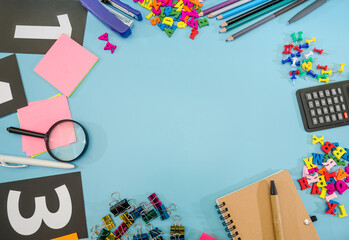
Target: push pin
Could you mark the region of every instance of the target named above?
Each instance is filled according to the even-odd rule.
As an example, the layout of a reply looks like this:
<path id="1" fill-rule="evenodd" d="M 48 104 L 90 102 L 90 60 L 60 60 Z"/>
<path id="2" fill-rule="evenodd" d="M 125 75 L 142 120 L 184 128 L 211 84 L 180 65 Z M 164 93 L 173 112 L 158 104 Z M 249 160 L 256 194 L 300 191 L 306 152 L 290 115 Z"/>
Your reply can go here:
<path id="1" fill-rule="evenodd" d="M 320 75 L 317 76 L 318 80 L 319 78 L 323 78 L 324 79 L 328 77 L 328 75 L 326 74 L 322 74 Z"/>
<path id="2" fill-rule="evenodd" d="M 306 44 L 299 45 L 300 49 L 310 48 L 309 47 L 309 43 L 304 43 Z"/>
<path id="3" fill-rule="evenodd" d="M 115 217 L 124 212 L 130 208 L 130 205 L 126 199 L 120 200 L 119 196 L 121 195 L 117 192 L 115 192 L 111 194 L 112 202 L 109 203 L 110 207 L 110 212 L 114 214 Z M 116 199 L 112 196 L 115 194 L 117 195 L 117 199 Z"/>
<path id="4" fill-rule="evenodd" d="M 291 58 L 296 57 L 301 57 L 301 53 L 299 52 L 295 53 L 297 54 L 291 53 Z"/>
<path id="5" fill-rule="evenodd" d="M 307 71 L 311 70 L 312 66 L 312 63 L 311 62 L 305 63 L 305 61 L 302 65 L 302 68 L 306 70 Z"/>
<path id="6" fill-rule="evenodd" d="M 302 53 L 303 50 L 299 48 L 298 44 L 297 46 L 294 47 L 294 49 L 295 49 L 301 53 Z"/>
<path id="7" fill-rule="evenodd" d="M 332 70 L 330 69 L 327 71 L 323 70 L 322 69 L 321 74 L 328 74 L 330 77 L 332 74 Z"/>
<path id="8" fill-rule="evenodd" d="M 148 235 L 149 234 L 144 233 L 143 235 L 142 230 L 142 226 L 141 224 L 137 224 L 133 226 L 135 227 L 133 228 L 135 228 L 137 233 L 133 235 L 133 240 L 149 240 Z"/>
<path id="9" fill-rule="evenodd" d="M 298 67 L 297 70 L 299 72 L 299 76 L 305 78 L 303 79 L 307 80 L 304 75 L 306 75 L 306 71 L 303 71 L 301 67 Z"/>
<path id="10" fill-rule="evenodd" d="M 326 66 L 328 65 L 322 66 L 318 64 L 317 69 L 322 69 L 326 71 L 328 66 Z"/>
<path id="11" fill-rule="evenodd" d="M 313 39 L 307 40 L 306 39 L 306 43 L 311 44 L 316 41 L 315 37 L 311 38 Z"/>
<path id="12" fill-rule="evenodd" d="M 152 224 L 147 224 L 145 227 L 145 229 L 149 232 L 149 236 L 150 235 L 152 240 L 163 240 L 163 236 L 162 238 L 163 233 L 160 229 L 156 227 L 154 230 Z"/>
<path id="13" fill-rule="evenodd" d="M 340 66 L 341 66 L 338 70 L 337 72 L 342 73 L 344 72 L 344 67 L 346 64 L 345 63 L 341 63 Z"/>
<path id="14" fill-rule="evenodd" d="M 317 73 L 316 75 L 312 70 L 310 70 L 306 72 L 308 73 L 306 74 L 313 76 L 311 77 L 315 78 L 317 77 Z"/>
<path id="15" fill-rule="evenodd" d="M 171 238 L 169 239 L 174 240 L 185 240 L 185 227 L 180 224 L 181 217 L 179 215 L 175 215 L 174 218 L 175 223 L 170 228 L 170 232 Z"/>
<path id="16" fill-rule="evenodd" d="M 298 58 L 294 57 L 292 58 L 292 62 L 291 66 L 293 67 L 300 66 L 300 61 L 297 62 Z"/>
<path id="17" fill-rule="evenodd" d="M 313 63 L 313 57 L 311 57 L 307 59 L 303 59 L 302 62 L 304 63 L 308 63 L 309 62 Z"/>
<path id="18" fill-rule="evenodd" d="M 144 210 L 141 213 L 142 218 L 145 223 L 147 224 L 152 220 L 153 220 L 158 217 L 158 215 L 154 209 L 150 209 L 149 210 L 148 205 L 151 205 L 149 204 L 151 203 L 147 204 L 144 202 L 140 203 L 140 206 L 142 206 Z"/>
<path id="19" fill-rule="evenodd" d="M 303 32 L 301 31 L 299 31 L 298 34 L 297 42 L 300 43 L 302 40 L 303 42 L 303 37 L 302 36 Z"/>
<path id="20" fill-rule="evenodd" d="M 282 64 L 284 64 L 288 62 L 292 63 L 292 61 L 291 57 L 287 57 L 289 58 L 282 60 Z"/>
<path id="21" fill-rule="evenodd" d="M 304 57 L 307 59 L 314 54 L 313 51 L 308 52 L 310 53 L 304 54 Z"/>
<path id="22" fill-rule="evenodd" d="M 318 82 L 320 83 L 323 82 L 328 83 L 329 82 L 329 78 L 328 77 L 326 78 L 318 78 Z"/>
<path id="23" fill-rule="evenodd" d="M 296 33 L 292 33 L 291 35 L 293 42 L 297 42 L 297 40 Z"/>
<path id="24" fill-rule="evenodd" d="M 288 45 L 284 45 L 284 51 L 282 53 L 286 55 L 289 54 L 291 54 L 291 51 L 294 46 L 295 45 L 289 44 Z"/>
<path id="25" fill-rule="evenodd" d="M 321 49 L 316 49 L 316 47 L 312 50 L 315 52 L 316 52 L 321 55 L 322 53 L 326 54 L 328 53 L 323 52 L 323 49 L 319 50 Z"/>

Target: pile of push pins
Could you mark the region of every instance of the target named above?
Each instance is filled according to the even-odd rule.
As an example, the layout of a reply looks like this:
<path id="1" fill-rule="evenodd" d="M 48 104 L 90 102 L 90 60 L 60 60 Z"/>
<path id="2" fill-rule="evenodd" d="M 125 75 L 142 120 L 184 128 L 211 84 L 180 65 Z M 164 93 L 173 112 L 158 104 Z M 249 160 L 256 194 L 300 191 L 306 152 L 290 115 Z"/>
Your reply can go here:
<path id="1" fill-rule="evenodd" d="M 209 25 L 207 18 L 199 19 L 199 14 L 201 11 L 200 7 L 204 4 L 198 0 L 138 0 L 134 0 L 134 2 L 138 2 L 141 6 L 151 11 L 146 17 L 151 23 L 154 27 L 156 25 L 170 37 L 171 37 L 175 30 L 178 28 L 184 29 L 188 26 L 192 28 L 189 38 L 194 39 L 199 32 L 198 29 Z"/>
<path id="2" fill-rule="evenodd" d="M 120 200 L 119 193 L 115 192 L 111 194 L 112 201 L 110 204 L 110 212 L 116 217 L 120 215 L 120 219 L 122 220 L 121 224 L 114 231 L 115 225 L 109 214 L 103 217 L 101 225 L 96 225 L 91 228 L 91 239 L 104 240 L 149 240 L 163 240 L 163 231 L 156 227 L 154 228 L 149 222 L 160 216 L 161 222 L 169 218 L 172 212 L 177 210 L 176 205 L 172 203 L 168 208 L 159 200 L 158 196 L 154 193 L 148 197 L 149 202 L 143 202 L 137 205 L 134 199 L 126 199 Z M 178 215 L 174 215 L 174 223 L 170 228 L 170 240 L 185 240 L 185 227 L 180 224 L 181 217 Z M 142 233 L 142 224 L 135 224 L 136 220 L 141 218 L 146 225 L 144 227 L 147 233 Z M 135 234 L 130 233 L 130 228 L 133 224 Z M 113 197 L 117 194 L 117 198 Z"/>
<path id="3" fill-rule="evenodd" d="M 315 46 L 313 50 L 309 50 L 311 45 L 317 40 L 313 37 L 312 39 L 303 41 L 303 32 L 299 31 L 297 37 L 296 33 L 291 33 L 292 43 L 284 45 L 284 51 L 281 53 L 284 55 L 284 59 L 282 60 L 282 64 L 290 63 L 290 66 L 296 69 L 289 72 L 293 86 L 297 78 L 296 75 L 302 77 L 306 80 L 305 75 L 309 75 L 312 78 L 317 79 L 319 83 L 327 83 L 335 80 L 330 80 L 329 78 L 332 74 L 336 73 L 340 74 L 344 72 L 345 63 L 341 63 L 337 71 L 335 72 L 326 65 L 322 65 L 318 64 L 316 68 L 318 70 L 312 70 L 314 61 L 315 63 L 315 58 L 311 57 L 315 54 L 319 55 L 326 54 L 322 49 L 317 49 Z"/>
<path id="4" fill-rule="evenodd" d="M 312 144 L 316 144 L 319 143 L 324 154 L 312 153 L 312 157 L 310 157 L 303 159 L 305 165 L 303 168 L 303 173 L 302 178 L 298 180 L 302 191 L 311 187 L 311 194 L 316 195 L 326 200 L 327 208 L 325 212 L 327 214 L 335 215 L 341 218 L 348 216 L 345 209 L 344 205 L 332 199 L 336 199 L 340 196 L 336 194 L 342 195 L 349 187 L 346 183 L 349 183 L 349 165 L 343 169 L 341 167 L 334 171 L 335 166 L 345 166 L 347 161 L 349 161 L 349 149 L 341 147 L 338 143 L 324 142 L 324 136 L 318 137 L 314 135 L 312 137 Z M 339 210 L 336 214 L 337 206 Z"/>

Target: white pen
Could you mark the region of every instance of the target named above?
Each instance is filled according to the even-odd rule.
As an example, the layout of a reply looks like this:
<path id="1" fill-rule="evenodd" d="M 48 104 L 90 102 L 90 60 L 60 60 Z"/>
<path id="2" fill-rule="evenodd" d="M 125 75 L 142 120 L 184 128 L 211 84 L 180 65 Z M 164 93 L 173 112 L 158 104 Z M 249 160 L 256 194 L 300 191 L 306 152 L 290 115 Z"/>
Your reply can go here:
<path id="1" fill-rule="evenodd" d="M 72 169 L 76 166 L 70 163 L 67 163 L 56 161 L 45 160 L 30 158 L 13 156 L 3 155 L 0 154 L 0 166 L 9 167 L 6 163 L 20 164 L 25 165 L 29 165 L 45 167 L 57 168 L 66 169 Z"/>

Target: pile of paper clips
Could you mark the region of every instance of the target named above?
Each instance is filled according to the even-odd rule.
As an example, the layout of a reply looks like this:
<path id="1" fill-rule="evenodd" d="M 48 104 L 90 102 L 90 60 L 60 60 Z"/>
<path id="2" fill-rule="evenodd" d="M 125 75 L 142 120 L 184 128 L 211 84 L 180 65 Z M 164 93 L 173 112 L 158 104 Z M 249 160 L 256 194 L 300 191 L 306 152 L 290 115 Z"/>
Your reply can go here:
<path id="1" fill-rule="evenodd" d="M 163 240 L 163 231 L 156 227 L 154 228 L 149 222 L 160 216 L 161 222 L 169 218 L 170 218 L 171 213 L 177 210 L 176 205 L 172 203 L 167 208 L 159 199 L 155 192 L 148 197 L 149 202 L 142 202 L 137 206 L 135 199 L 126 199 L 120 200 L 118 191 L 111 194 L 112 201 L 110 204 L 110 212 L 116 217 L 120 215 L 122 222 L 114 231 L 115 225 L 109 214 L 103 217 L 102 220 L 103 224 L 93 226 L 91 229 L 91 239 L 104 240 L 150 240 L 148 239 L 157 240 Z M 174 219 L 175 223 L 170 228 L 171 240 L 185 240 L 185 227 L 180 224 L 181 217 L 175 214 Z M 142 233 L 142 224 L 135 224 L 136 220 L 141 218 L 144 222 L 147 233 Z M 132 234 L 129 231 L 132 225 L 136 233 Z M 115 194 L 117 198 L 114 198 Z"/>

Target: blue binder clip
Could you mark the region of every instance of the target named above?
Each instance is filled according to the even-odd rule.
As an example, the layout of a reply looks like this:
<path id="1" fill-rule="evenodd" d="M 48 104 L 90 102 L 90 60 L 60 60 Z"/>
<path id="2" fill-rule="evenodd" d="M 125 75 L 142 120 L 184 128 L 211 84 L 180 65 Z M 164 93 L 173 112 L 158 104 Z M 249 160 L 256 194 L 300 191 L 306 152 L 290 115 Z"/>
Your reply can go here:
<path id="1" fill-rule="evenodd" d="M 160 217 L 160 218 L 162 221 L 168 219 L 170 216 L 171 212 L 176 211 L 177 209 L 176 205 L 172 203 L 168 208 L 163 205 L 163 204 L 158 207 L 157 209 L 159 213 Z"/>
<path id="2" fill-rule="evenodd" d="M 149 232 L 149 236 L 150 235 L 152 240 L 163 240 L 163 236 L 162 238 L 163 233 L 160 229 L 156 227 L 154 230 L 152 224 L 147 224 L 145 227 L 145 229 Z"/>
<path id="3" fill-rule="evenodd" d="M 134 21 L 117 11 L 120 11 L 131 16 L 138 20 L 142 20 L 142 16 L 140 12 L 123 3 L 118 0 L 101 0 L 101 2 L 97 0 L 80 0 L 80 2 L 84 7 L 98 18 L 105 24 L 111 28 L 111 29 L 119 34 L 123 37 L 128 37 L 131 33 L 131 27 Z"/>
<path id="4" fill-rule="evenodd" d="M 137 224 L 133 226 L 135 227 L 133 228 L 135 228 L 137 232 L 134 236 L 133 234 L 133 240 L 149 240 L 148 234 L 146 233 L 143 234 L 142 231 L 142 226 L 141 224 Z"/>
<path id="5" fill-rule="evenodd" d="M 144 210 L 143 206 L 142 208 L 142 203 L 137 207 L 136 203 L 135 202 L 132 206 L 131 205 L 132 209 L 129 213 L 129 214 L 133 221 L 135 221 L 139 216 L 140 218 L 141 214 Z"/>

